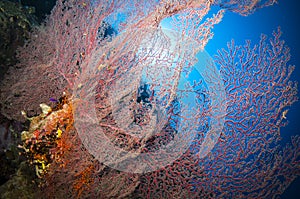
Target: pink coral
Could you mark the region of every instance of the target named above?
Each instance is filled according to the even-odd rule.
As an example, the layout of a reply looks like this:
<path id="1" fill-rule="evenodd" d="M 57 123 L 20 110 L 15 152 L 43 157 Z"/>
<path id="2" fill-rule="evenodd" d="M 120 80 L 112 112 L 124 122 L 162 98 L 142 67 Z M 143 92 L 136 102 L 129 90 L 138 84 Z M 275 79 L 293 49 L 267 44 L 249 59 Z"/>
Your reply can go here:
<path id="1" fill-rule="evenodd" d="M 196 62 L 195 55 L 198 50 L 202 50 L 213 35 L 211 29 L 222 20 L 224 9 L 211 18 L 203 20 L 212 5 L 219 5 L 244 15 L 248 14 L 263 6 L 270 5 L 274 1 L 244 1 L 240 4 L 236 1 L 153 1 L 149 7 L 146 1 L 104 1 L 91 3 L 79 0 L 70 1 L 59 1 L 44 25 L 33 32 L 30 42 L 19 52 L 20 64 L 10 70 L 10 75 L 3 81 L 1 97 L 3 114 L 10 118 L 21 119 L 20 111 L 24 110 L 31 114 L 35 114 L 39 103 L 47 101 L 52 97 L 58 98 L 65 89 L 74 95 L 70 99 L 73 109 L 68 111 L 68 116 L 61 114 L 61 123 L 53 119 L 48 131 L 57 126 L 71 125 L 69 131 L 62 136 L 62 140 L 52 152 L 61 151 L 63 155 L 51 165 L 43 188 L 50 197 L 79 197 L 86 198 L 97 197 L 110 198 L 134 197 L 151 198 L 251 198 L 275 197 L 283 192 L 288 185 L 299 173 L 299 137 L 293 137 L 291 145 L 281 149 L 279 131 L 284 124 L 287 108 L 296 101 L 297 87 L 295 82 L 289 81 L 293 68 L 286 66 L 290 57 L 288 49 L 280 39 L 281 31 L 274 32 L 274 38 L 267 43 L 266 36 L 262 36 L 260 43 L 252 48 L 248 41 L 244 46 L 235 46 L 233 42 L 228 45 L 228 50 L 220 51 L 215 61 L 222 68 L 218 71 L 213 68 L 204 75 L 206 83 L 215 82 L 211 89 L 206 89 L 201 81 L 181 85 L 181 74 L 188 75 Z M 164 18 L 180 13 L 188 13 L 172 20 L 178 31 L 166 31 L 158 26 Z M 127 23 L 118 24 L 117 29 L 118 35 L 104 35 L 109 23 L 117 18 L 118 14 L 124 15 Z M 181 103 L 193 92 L 195 106 L 189 109 L 189 103 Z M 224 121 L 225 126 L 220 125 L 220 134 L 215 133 L 214 125 Z M 220 95 L 218 88 L 224 86 L 226 96 Z M 222 107 L 227 113 L 212 113 Z M 66 122 L 73 112 L 75 120 Z M 144 80 L 149 89 L 140 87 Z M 219 142 L 205 142 L 206 137 L 209 141 L 214 138 Z M 182 140 L 175 142 L 177 136 L 181 136 Z M 176 36 L 175 43 L 169 35 Z M 221 75 L 221 80 L 216 77 L 219 71 Z M 175 148 L 166 148 L 171 143 Z"/>

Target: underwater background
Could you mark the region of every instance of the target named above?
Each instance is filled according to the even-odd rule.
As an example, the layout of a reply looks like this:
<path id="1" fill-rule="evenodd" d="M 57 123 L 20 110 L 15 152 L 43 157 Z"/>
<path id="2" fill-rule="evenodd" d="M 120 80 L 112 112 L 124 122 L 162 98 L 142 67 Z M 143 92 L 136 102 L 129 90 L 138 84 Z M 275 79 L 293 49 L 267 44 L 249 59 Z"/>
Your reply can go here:
<path id="1" fill-rule="evenodd" d="M 249 39 L 254 44 L 258 42 L 261 34 L 266 34 L 270 36 L 273 30 L 280 26 L 283 33 L 282 38 L 290 48 L 291 56 L 290 64 L 296 66 L 291 78 L 299 82 L 300 78 L 300 67 L 298 67 L 300 63 L 300 41 L 299 39 L 300 31 L 299 27 L 300 23 L 300 16 L 297 8 L 300 6 L 300 2 L 291 0 L 283 0 L 285 1 L 280 1 L 275 5 L 261 9 L 250 15 L 245 17 L 233 13 L 227 12 L 224 17 L 222 23 L 218 24 L 214 29 L 214 38 L 210 41 L 206 47 L 206 49 L 210 54 L 214 54 L 219 49 L 224 48 L 231 39 L 233 39 L 239 44 L 243 44 L 246 39 Z M 281 129 L 282 142 L 285 143 L 289 142 L 291 136 L 300 134 L 300 119 L 299 115 L 300 111 L 300 102 L 296 101 L 290 108 L 288 118 L 289 124 Z M 281 197 L 284 198 L 298 198 L 300 193 L 300 178 L 298 177 L 284 193 Z"/>
<path id="2" fill-rule="evenodd" d="M 244 45 L 246 40 L 250 40 L 252 45 L 259 43 L 261 34 L 266 34 L 268 38 L 272 38 L 272 32 L 277 30 L 280 26 L 282 33 L 281 38 L 290 49 L 291 58 L 288 64 L 297 66 L 291 76 L 291 80 L 294 80 L 300 82 L 300 43 L 299 38 L 300 32 L 298 28 L 300 24 L 299 10 L 300 2 L 289 0 L 283 0 L 271 6 L 265 7 L 257 10 L 252 14 L 246 16 L 242 16 L 233 12 L 226 11 L 222 20 L 219 24 L 216 24 L 212 30 L 214 34 L 213 38 L 209 40 L 205 48 L 206 52 L 213 57 L 217 52 L 219 50 L 227 47 L 227 43 L 234 39 L 236 45 Z M 279 142 L 284 146 L 286 144 L 291 142 L 291 136 L 300 135 L 300 118 L 298 114 L 300 113 L 300 104 L 298 100 L 289 107 L 287 107 L 289 110 L 286 116 L 288 124 L 280 128 L 280 134 L 283 139 Z M 34 6 L 36 15 L 36 23 L 40 23 L 44 18 L 44 13 L 49 11 L 53 5 L 53 2 L 49 1 L 43 5 L 34 5 L 33 1 L 13 1 L 16 2 L 20 2 L 24 6 Z M 299 160 L 298 156 L 298 168 L 294 176 L 298 176 L 285 191 L 280 198 L 297 198 L 300 193 Z M 212 13 L 216 13 L 219 8 L 212 6 L 208 16 L 211 17 Z M 18 130 L 21 132 L 26 125 L 18 124 Z M 52 98 L 50 103 L 55 102 L 60 100 Z M 54 133 L 60 132 L 58 128 Z M 1 77 L 4 72 L 1 71 Z M 299 91 L 297 95 L 299 98 Z"/>

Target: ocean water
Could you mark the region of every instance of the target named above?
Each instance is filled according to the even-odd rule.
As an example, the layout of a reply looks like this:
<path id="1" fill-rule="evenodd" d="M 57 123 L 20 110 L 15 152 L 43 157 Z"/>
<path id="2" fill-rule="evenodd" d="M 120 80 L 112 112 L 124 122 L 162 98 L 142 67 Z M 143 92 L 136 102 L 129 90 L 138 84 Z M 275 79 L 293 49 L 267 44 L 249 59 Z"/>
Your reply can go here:
<path id="1" fill-rule="evenodd" d="M 226 48 L 227 43 L 234 39 L 236 45 L 241 45 L 245 44 L 245 40 L 251 40 L 251 45 L 258 44 L 262 33 L 267 35 L 269 39 L 272 38 L 272 32 L 276 30 L 280 26 L 282 33 L 281 39 L 285 40 L 286 45 L 290 47 L 291 59 L 289 64 L 297 66 L 296 67 L 291 79 L 300 82 L 300 43 L 298 38 L 300 34 L 300 32 L 297 27 L 300 25 L 300 20 L 298 8 L 298 4 L 291 0 L 281 0 L 278 4 L 257 10 L 256 12 L 248 16 L 242 16 L 236 13 L 226 11 L 224 16 L 221 22 L 213 28 L 214 36 L 208 43 L 204 50 L 213 57 L 219 49 Z M 288 107 L 289 111 L 287 117 L 288 125 L 282 128 L 280 132 L 282 139 L 281 143 L 283 146 L 290 141 L 291 136 L 296 135 L 300 135 L 300 118 L 297 113 L 300 113 L 300 103 L 296 102 L 290 107 Z M 281 198 L 299 198 L 300 190 L 300 178 L 298 177 L 283 194 Z M 212 7 L 210 13 L 215 13 L 219 8 Z M 167 21 L 164 25 L 168 24 Z"/>
<path id="2" fill-rule="evenodd" d="M 226 48 L 227 42 L 234 38 L 236 45 L 243 45 L 246 40 L 250 40 L 253 45 L 259 42 L 261 33 L 266 34 L 268 38 L 272 37 L 272 32 L 280 26 L 282 33 L 281 39 L 285 40 L 286 45 L 290 48 L 291 58 L 289 64 L 296 66 L 291 79 L 300 82 L 300 39 L 299 41 L 300 31 L 299 27 L 300 23 L 300 19 L 299 10 L 300 2 L 291 0 L 278 0 L 280 1 L 272 6 L 260 9 L 254 13 L 246 17 L 230 12 L 226 12 L 221 23 L 215 26 L 213 39 L 209 42 L 205 49 L 211 54 L 215 54 L 217 49 Z M 300 111 L 300 102 L 298 101 L 289 108 L 288 116 L 287 114 L 288 125 L 282 128 L 280 132 L 283 139 L 283 144 L 290 142 L 290 137 L 294 135 L 300 135 L 300 119 L 299 115 Z M 281 197 L 284 198 L 294 199 L 299 198 L 300 190 L 300 178 L 298 177 L 289 187 Z"/>

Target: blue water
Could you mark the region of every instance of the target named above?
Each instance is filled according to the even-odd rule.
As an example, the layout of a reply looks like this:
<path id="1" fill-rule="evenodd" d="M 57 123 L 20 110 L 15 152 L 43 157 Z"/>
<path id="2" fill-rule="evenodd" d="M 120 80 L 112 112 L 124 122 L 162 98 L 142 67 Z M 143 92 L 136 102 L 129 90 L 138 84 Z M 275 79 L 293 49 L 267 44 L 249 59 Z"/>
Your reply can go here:
<path id="1" fill-rule="evenodd" d="M 290 48 L 291 57 L 289 65 L 295 65 L 296 67 L 292 75 L 291 79 L 300 82 L 300 42 L 298 38 L 300 35 L 300 30 L 296 27 L 300 27 L 300 18 L 299 11 L 300 1 L 282 0 L 272 6 L 260 9 L 250 15 L 245 17 L 227 10 L 221 22 L 213 28 L 214 36 L 208 43 L 205 49 L 211 56 L 217 54 L 217 50 L 223 49 L 227 49 L 227 43 L 234 39 L 236 45 L 244 45 L 246 40 L 250 40 L 252 45 L 253 46 L 259 43 L 261 34 L 265 34 L 269 38 L 273 38 L 272 33 L 280 26 L 282 33 L 281 39 L 285 40 L 285 44 Z M 300 113 L 300 103 L 299 101 L 288 107 L 289 111 L 287 115 L 288 125 L 280 129 L 280 131 L 282 138 L 282 145 L 285 146 L 285 144 L 290 142 L 291 135 L 300 135 L 300 118 L 298 114 Z M 300 177 L 298 177 L 289 187 L 280 198 L 286 198 L 293 199 L 300 198 Z M 170 19 L 165 19 L 161 25 L 165 28 L 169 28 Z M 209 17 L 220 9 L 219 7 L 212 7 L 208 16 Z"/>
<path id="2" fill-rule="evenodd" d="M 289 64 L 297 66 L 292 76 L 292 80 L 296 80 L 300 83 L 300 42 L 299 38 L 300 34 L 300 18 L 299 11 L 300 1 L 282 0 L 278 4 L 258 10 L 250 16 L 244 17 L 232 12 L 226 12 L 223 19 L 214 29 L 214 37 L 208 44 L 205 49 L 211 55 L 216 54 L 217 49 L 226 48 L 227 42 L 234 38 L 236 44 L 243 45 L 245 40 L 250 40 L 253 45 L 258 43 L 260 38 L 261 33 L 263 33 L 270 37 L 272 36 L 272 32 L 280 25 L 282 33 L 282 38 L 290 48 L 291 58 Z M 290 106 L 287 117 L 289 124 L 285 127 L 281 129 L 281 135 L 283 139 L 283 142 L 289 142 L 291 136 L 293 135 L 300 134 L 300 119 L 299 115 L 300 111 L 300 103 L 299 101 Z M 298 177 L 285 192 L 282 196 L 282 198 L 299 198 L 300 190 L 300 178 Z M 214 8 L 210 11 L 219 10 Z"/>
<path id="3" fill-rule="evenodd" d="M 300 82 L 300 39 L 299 41 L 300 31 L 299 27 L 300 23 L 300 17 L 298 9 L 300 5 L 300 1 L 285 0 L 281 0 L 278 4 L 258 10 L 252 15 L 245 17 L 239 15 L 231 12 L 226 12 L 222 22 L 215 26 L 213 39 L 208 43 L 205 49 L 210 55 L 216 54 L 216 50 L 223 48 L 226 48 L 227 42 L 234 38 L 236 44 L 244 44 L 244 41 L 249 39 L 253 45 L 258 43 L 260 38 L 261 33 L 265 34 L 270 37 L 273 31 L 280 25 L 282 33 L 282 38 L 290 48 L 291 57 L 290 64 L 296 66 L 295 70 L 291 78 Z M 298 114 L 300 109 L 300 103 L 296 102 L 291 108 L 288 113 L 289 125 L 284 128 L 281 135 L 287 135 L 284 137 L 290 137 L 291 135 L 300 134 L 300 118 Z"/>
<path id="4" fill-rule="evenodd" d="M 245 17 L 229 11 L 226 11 L 222 21 L 213 28 L 214 35 L 213 39 L 209 41 L 205 49 L 211 56 L 215 55 L 220 48 L 227 48 L 227 43 L 233 39 L 234 39 L 236 45 L 244 45 L 246 40 L 251 40 L 252 46 L 259 43 L 261 34 L 264 34 L 272 38 L 272 32 L 277 30 L 278 27 L 281 27 L 282 35 L 281 39 L 285 40 L 286 44 L 290 47 L 291 59 L 289 64 L 297 66 L 292 76 L 292 80 L 296 80 L 300 83 L 300 42 L 297 37 L 300 35 L 300 31 L 296 27 L 300 25 L 300 18 L 297 4 L 300 5 L 300 2 L 294 3 L 297 1 L 287 0 L 281 0 L 278 4 L 258 10 L 254 13 Z M 298 115 L 300 108 L 300 103 L 296 101 L 289 109 L 287 116 L 289 123 L 286 127 L 282 128 L 280 132 L 283 139 L 283 145 L 289 142 L 292 135 L 300 134 L 300 118 Z M 300 177 L 291 184 L 291 185 L 282 196 L 282 198 L 300 198 L 296 196 L 300 193 Z M 161 24 L 163 28 L 168 28 L 170 19 L 166 19 Z M 210 12 L 210 16 L 215 13 L 221 8 L 217 7 L 213 7 Z M 113 20 L 108 21 L 112 26 L 117 29 L 116 20 L 114 24 Z M 123 19 L 122 15 L 117 18 Z"/>
<path id="5" fill-rule="evenodd" d="M 226 11 L 222 21 L 213 28 L 214 36 L 208 43 L 205 49 L 211 56 L 217 54 L 217 50 L 224 48 L 227 49 L 227 43 L 234 39 L 236 45 L 244 45 L 246 40 L 250 40 L 252 45 L 255 45 L 259 43 L 261 34 L 264 34 L 273 39 L 272 32 L 277 30 L 280 26 L 282 33 L 281 39 L 285 40 L 286 44 L 290 49 L 291 59 L 288 64 L 297 66 L 296 67 L 291 79 L 300 82 L 300 42 L 297 36 L 300 36 L 300 30 L 296 27 L 300 25 L 299 9 L 300 2 L 294 3 L 297 1 L 287 0 L 281 0 L 272 6 L 260 9 L 250 15 L 245 17 L 233 12 Z M 300 102 L 296 102 L 290 107 L 286 107 L 290 110 L 287 115 L 288 125 L 280 130 L 282 138 L 282 144 L 283 146 L 290 141 L 291 136 L 296 135 L 300 135 L 300 118 L 298 114 L 300 109 Z M 300 177 L 298 177 L 288 188 L 281 197 L 292 199 L 300 198 Z M 170 19 L 166 19 L 160 24 L 164 28 L 170 28 Z M 212 7 L 209 17 L 220 9 L 219 7 Z"/>

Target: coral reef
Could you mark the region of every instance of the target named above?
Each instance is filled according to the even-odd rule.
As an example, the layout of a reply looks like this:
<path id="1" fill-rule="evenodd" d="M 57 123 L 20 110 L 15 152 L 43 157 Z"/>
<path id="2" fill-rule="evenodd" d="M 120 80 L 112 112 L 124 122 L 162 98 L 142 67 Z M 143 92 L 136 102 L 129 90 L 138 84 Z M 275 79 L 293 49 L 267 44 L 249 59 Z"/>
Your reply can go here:
<path id="1" fill-rule="evenodd" d="M 295 67 L 287 65 L 290 58 L 289 49 L 281 39 L 281 30 L 274 31 L 272 39 L 262 35 L 259 44 L 252 46 L 249 41 L 243 46 L 236 46 L 232 40 L 227 49 L 219 51 L 214 60 L 220 69 L 211 61 L 197 57 L 213 36 L 212 27 L 221 22 L 225 9 L 247 16 L 261 7 L 272 5 L 275 1 L 265 1 L 249 0 L 240 2 L 235 0 L 221 1 L 202 0 L 172 1 L 165 0 L 159 1 L 105 1 L 59 0 L 46 22 L 34 30 L 29 41 L 18 53 L 19 62 L 15 68 L 11 68 L 1 85 L 1 111 L 7 118 L 30 122 L 29 128 L 20 135 L 22 142 L 19 146 L 36 178 L 27 178 L 21 167 L 13 178 L 1 187 L 4 197 L 10 197 L 10 191 L 27 180 L 35 181 L 32 185 L 25 183 L 21 191 L 31 197 L 58 198 L 228 198 L 277 198 L 300 173 L 299 167 L 300 147 L 300 136 L 292 136 L 290 145 L 282 146 L 280 142 L 280 128 L 286 125 L 287 110 L 297 99 L 297 83 L 289 80 Z M 160 28 L 161 20 L 171 16 L 174 31 Z M 215 15 L 205 18 L 213 4 L 221 8 Z M 197 70 L 199 74 L 194 81 L 187 80 L 190 74 Z M 204 62 L 205 70 L 196 69 L 198 62 Z M 28 190 L 37 188 L 33 185 L 38 185 L 40 191 L 33 193 Z M 121 21 L 114 25 L 117 18 Z"/>

